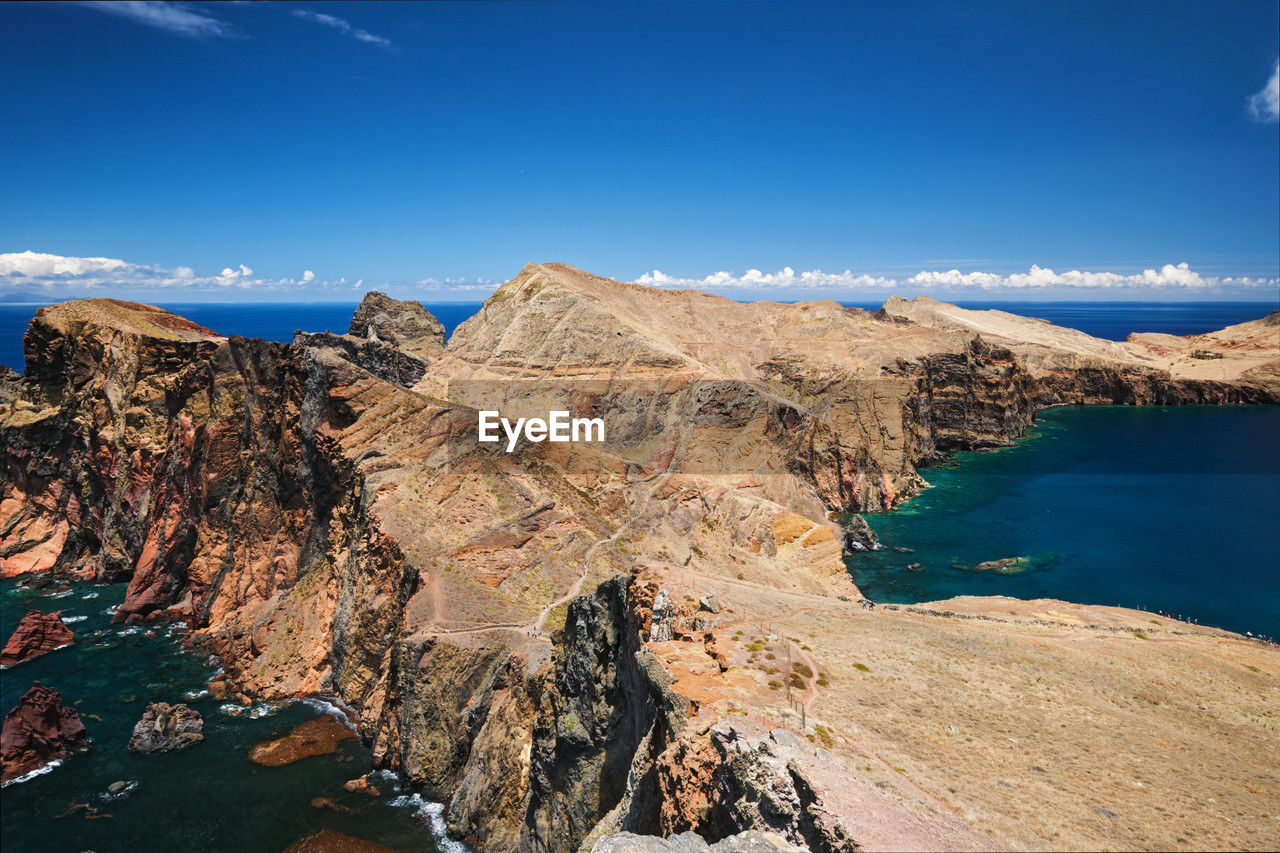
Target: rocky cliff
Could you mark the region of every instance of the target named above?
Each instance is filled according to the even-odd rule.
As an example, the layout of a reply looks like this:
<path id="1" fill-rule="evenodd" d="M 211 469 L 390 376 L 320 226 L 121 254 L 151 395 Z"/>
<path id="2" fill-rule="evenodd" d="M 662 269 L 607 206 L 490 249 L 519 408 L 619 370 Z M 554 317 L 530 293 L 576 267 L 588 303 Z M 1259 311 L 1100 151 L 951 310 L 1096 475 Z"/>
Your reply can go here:
<path id="1" fill-rule="evenodd" d="M 1244 815 L 1215 839 L 1239 847 L 1266 837 L 1276 801 L 1266 777 L 1265 704 L 1275 650 L 1218 632 L 1145 627 L 1164 641 L 1124 649 L 1140 666 L 1107 668 L 1140 617 L 1050 602 L 980 612 L 865 609 L 841 562 L 840 513 L 892 506 L 924 485 L 915 467 L 952 451 L 1012 442 L 1044 405 L 1066 402 L 1274 402 L 1280 394 L 1271 319 L 1185 344 L 1137 340 L 1115 345 L 1035 321 L 913 300 L 868 313 L 830 303 L 742 305 L 701 293 L 660 291 L 607 280 L 559 264 L 529 265 L 447 341 L 422 307 L 370 295 L 345 335 L 299 333 L 292 346 L 218 335 L 151 307 L 95 299 L 42 309 L 27 332 L 28 376 L 0 381 L 0 557 L 5 575 L 44 570 L 130 583 L 118 620 L 186 619 L 193 643 L 220 655 L 232 690 L 265 699 L 327 693 L 351 708 L 378 762 L 448 806 L 449 827 L 486 850 L 570 850 L 630 831 L 671 837 L 691 829 L 712 841 L 753 831 L 816 850 L 1172 843 L 1151 803 L 1192 795 L 1190 768 L 1259 767 L 1258 793 L 1217 791 Z M 1067 740 L 1016 708 L 1065 698 L 1072 678 L 1093 665 L 1108 675 L 1076 690 L 1091 705 L 1078 737 L 1106 730 L 1141 744 L 1175 731 L 1194 737 L 1207 712 L 1233 722 L 1231 742 L 1158 752 L 1150 797 L 1134 798 L 1115 767 L 1088 781 L 1055 746 Z M 515 449 L 476 442 L 477 407 L 542 414 L 553 405 L 606 421 L 608 440 L 596 446 L 521 442 Z M 1148 694 L 1151 677 L 1184 684 L 1209 661 L 1222 690 L 1208 711 L 1180 702 L 1148 718 L 1113 698 Z M 1101 797 L 1134 810 L 1122 825 L 1071 805 Z M 1023 745 L 1005 786 L 992 777 L 1010 740 Z M 1049 687 L 1025 678 L 1023 661 L 1052 658 Z M 982 684 L 966 691 L 960 670 L 981 649 Z M 1191 352 L 1222 352 L 1212 376 Z"/>

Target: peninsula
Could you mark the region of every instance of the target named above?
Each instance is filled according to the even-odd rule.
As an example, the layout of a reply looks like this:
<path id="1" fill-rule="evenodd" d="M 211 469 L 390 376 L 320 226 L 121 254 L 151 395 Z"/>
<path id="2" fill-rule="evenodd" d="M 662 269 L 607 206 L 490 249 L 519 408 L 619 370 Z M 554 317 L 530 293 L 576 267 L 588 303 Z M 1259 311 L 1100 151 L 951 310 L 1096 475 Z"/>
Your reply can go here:
<path id="1" fill-rule="evenodd" d="M 749 837 L 753 849 L 1273 848 L 1280 839 L 1279 649 L 1248 637 L 1117 608 L 975 596 L 911 606 L 866 602 L 850 578 L 841 555 L 876 544 L 857 513 L 891 508 L 927 485 L 917 469 L 957 451 L 1015 442 L 1048 405 L 1280 403 L 1280 314 L 1192 338 L 1145 334 L 1116 343 L 1015 314 L 893 298 L 875 313 L 822 302 L 742 304 L 700 292 L 650 289 L 551 263 L 528 265 L 450 336 L 422 306 L 369 294 L 345 334 L 300 332 L 291 345 L 219 334 L 155 307 L 102 298 L 41 308 L 25 334 L 26 375 L 0 375 L 0 565 L 4 577 L 41 573 L 129 585 L 115 619 L 131 624 L 183 621 L 193 628 L 187 642 L 220 658 L 226 690 L 260 700 L 326 695 L 349 709 L 376 762 L 445 806 L 449 831 L 488 851 L 664 850 L 658 838 L 692 831 L 710 843 Z M 602 423 L 602 442 L 477 441 L 478 412 L 512 418 L 561 411 Z"/>

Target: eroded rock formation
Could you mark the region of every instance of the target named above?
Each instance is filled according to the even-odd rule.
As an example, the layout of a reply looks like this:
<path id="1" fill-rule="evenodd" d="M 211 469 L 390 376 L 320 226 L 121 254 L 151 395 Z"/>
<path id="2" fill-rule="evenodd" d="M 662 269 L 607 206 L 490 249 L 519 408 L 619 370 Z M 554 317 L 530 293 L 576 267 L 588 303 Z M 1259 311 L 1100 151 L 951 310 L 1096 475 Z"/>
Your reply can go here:
<path id="1" fill-rule="evenodd" d="M 149 703 L 143 715 L 134 728 L 128 744 L 130 750 L 136 753 L 149 754 L 186 749 L 203 741 L 203 720 L 199 712 L 184 704 L 159 703 Z"/>
<path id="2" fill-rule="evenodd" d="M 87 746 L 87 732 L 76 710 L 63 704 L 61 695 L 56 691 L 37 682 L 21 697 L 18 705 L 9 711 L 5 718 L 0 736 L 0 760 L 4 769 L 0 781 L 7 782 L 36 770 Z"/>
<path id="3" fill-rule="evenodd" d="M 1265 716 L 1265 672 L 1276 672 L 1276 651 L 1223 633 L 1146 626 L 1164 641 L 1136 647 L 1139 616 L 1049 602 L 1004 604 L 979 612 L 863 607 L 841 560 L 842 547 L 876 546 L 859 520 L 842 529 L 839 514 L 892 506 L 924 485 L 915 467 L 955 450 L 1013 442 L 1044 405 L 1067 402 L 1275 402 L 1280 396 L 1273 318 L 1181 343 L 1140 336 L 1118 345 L 1001 312 L 971 312 L 920 298 L 868 313 L 829 302 L 743 305 L 696 292 L 661 291 L 603 279 L 560 264 L 529 265 L 447 341 L 422 307 L 370 295 L 346 335 L 298 335 L 292 346 L 218 335 L 149 307 L 99 300 L 43 308 L 27 332 L 28 377 L 0 377 L 0 556 L 5 574 L 46 571 L 130 582 L 118 620 L 186 619 L 194 644 L 220 655 L 227 691 L 263 699 L 325 693 L 349 707 L 377 762 L 447 806 L 449 828 L 487 850 L 568 851 L 628 832 L 671 837 L 693 830 L 712 842 L 755 830 L 812 850 L 1037 846 L 1173 845 L 1177 839 L 1150 803 L 1195 796 L 1189 783 L 1203 767 L 1257 769 L 1259 793 L 1214 791 L 1238 816 L 1200 839 L 1240 847 L 1266 837 L 1277 805 L 1265 778 L 1267 732 L 1236 723 L 1230 744 L 1157 752 L 1142 801 L 1116 776 L 1090 780 L 1059 753 L 1036 716 L 1015 716 L 1019 708 L 1071 698 L 1090 707 L 1079 734 L 1147 742 L 1173 730 L 1192 736 L 1209 710 L 1164 704 L 1154 722 L 1112 699 L 1147 694 L 1153 676 L 1190 688 L 1205 666 L 1215 672 L 1214 714 L 1233 721 Z M 602 444 L 519 444 L 513 451 L 475 441 L 479 406 L 518 416 L 560 407 L 607 424 Z M 1122 828 L 1075 806 L 1102 796 L 1137 815 Z M 1003 781 L 990 777 L 1012 739 L 1021 749 Z M 987 679 L 971 691 L 953 668 L 973 666 Z M 1052 659 L 1048 682 L 1025 677 L 1028 665 Z M 285 738 L 261 755 L 293 755 Z"/>
<path id="4" fill-rule="evenodd" d="M 0 654 L 0 666 L 12 666 L 66 646 L 74 641 L 74 632 L 63 623 L 60 610 L 49 613 L 33 609 L 24 616 Z"/>

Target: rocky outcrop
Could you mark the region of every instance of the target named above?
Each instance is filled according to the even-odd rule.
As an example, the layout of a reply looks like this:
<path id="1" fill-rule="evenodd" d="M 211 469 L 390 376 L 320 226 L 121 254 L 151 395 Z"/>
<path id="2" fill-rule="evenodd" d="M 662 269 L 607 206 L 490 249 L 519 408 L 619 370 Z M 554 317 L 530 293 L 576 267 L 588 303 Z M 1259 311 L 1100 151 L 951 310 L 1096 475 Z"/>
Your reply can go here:
<path id="1" fill-rule="evenodd" d="M 845 553 L 856 553 L 883 550 L 884 546 L 880 543 L 877 535 L 862 516 L 853 515 L 844 529 L 843 544 Z"/>
<path id="2" fill-rule="evenodd" d="M 297 726 L 286 736 L 255 745 L 250 751 L 248 759 L 257 764 L 270 767 L 283 766 L 311 756 L 330 754 L 337 751 L 341 742 L 356 737 L 356 733 L 334 717 L 326 714 Z"/>
<path id="3" fill-rule="evenodd" d="M 130 581 L 120 621 L 187 620 L 193 644 L 220 657 L 224 689 L 243 701 L 324 693 L 346 706 L 379 765 L 446 806 L 450 830 L 488 850 L 566 851 L 626 831 L 662 837 L 694 829 L 711 843 L 757 830 L 811 848 L 988 846 L 986 835 L 960 822 L 941 774 L 915 782 L 856 746 L 897 724 L 890 715 L 868 733 L 856 721 L 881 713 L 880 694 L 897 690 L 896 709 L 926 706 L 912 658 L 865 664 L 876 635 L 851 648 L 842 641 L 872 622 L 904 645 L 897 609 L 864 609 L 840 559 L 842 547 L 877 547 L 859 517 L 840 528 L 845 513 L 890 507 L 925 485 L 915 468 L 955 450 L 1012 442 L 1048 403 L 1125 398 L 1134 402 L 1273 399 L 1262 337 L 1240 332 L 1214 379 L 1141 341 L 1121 344 L 919 300 L 868 313 L 830 303 L 741 305 L 704 294 L 655 290 L 603 279 L 560 264 L 529 265 L 447 342 L 416 306 L 371 295 L 345 335 L 299 335 L 291 346 L 216 335 L 145 306 L 92 301 L 45 308 L 28 333 L 28 379 L 0 379 L 0 463 L 7 489 L 0 503 L 0 552 L 5 572 L 48 571 Z M 606 421 L 608 440 L 598 445 L 521 444 L 512 451 L 476 442 L 476 407 L 543 415 L 552 404 Z M 333 739 L 308 732 L 254 749 L 268 763 L 308 754 Z M 919 657 L 976 643 L 967 621 L 935 637 Z M 1029 691 L 1021 672 L 998 671 L 992 696 Z M 927 672 L 941 690 L 950 671 L 940 662 Z M 1133 686 L 1120 674 L 1110 696 Z"/>
<path id="4" fill-rule="evenodd" d="M 6 714 L 0 736 L 0 759 L 3 765 L 2 781 L 7 782 L 36 770 L 54 761 L 63 759 L 73 752 L 88 747 L 87 732 L 76 710 L 63 704 L 60 693 L 37 682 L 20 698 L 19 704 Z"/>
<path id="5" fill-rule="evenodd" d="M 356 310 L 349 328 L 349 335 L 375 342 L 382 341 L 398 351 L 424 362 L 429 362 L 443 351 L 446 340 L 444 325 L 418 302 L 395 300 L 380 292 L 373 291 L 366 294 Z"/>
<path id="6" fill-rule="evenodd" d="M 161 703 L 149 703 L 142 717 L 135 726 L 128 744 L 130 750 L 142 755 L 186 749 L 203 741 L 203 720 L 199 712 L 184 704 Z"/>
<path id="7" fill-rule="evenodd" d="M 7 575 L 54 570 L 111 582 L 129 577 L 148 530 L 146 507 L 156 468 L 167 447 L 170 418 L 168 395 L 181 385 L 184 374 L 225 340 L 212 332 L 152 306 L 108 300 L 66 303 L 38 310 L 23 340 L 28 363 L 25 381 L 0 424 L 4 450 L 0 457 L 0 574 Z"/>
<path id="8" fill-rule="evenodd" d="M 294 346 L 317 350 L 326 350 L 384 380 L 403 387 L 410 387 L 421 379 L 427 371 L 427 363 L 377 339 L 366 339 L 351 335 L 336 335 L 328 332 L 310 333 L 299 331 L 294 334 Z"/>
<path id="9" fill-rule="evenodd" d="M 394 300 L 379 292 L 369 292 L 356 309 L 348 334 L 294 332 L 294 346 L 327 352 L 330 356 L 347 361 L 383 380 L 402 387 L 410 387 L 422 379 L 429 366 L 443 351 L 445 340 L 444 326 L 418 302 Z"/>
<path id="10" fill-rule="evenodd" d="M 0 654 L 0 666 L 8 667 L 31 659 L 68 645 L 74 641 L 74 632 L 63 623 L 59 611 L 48 613 L 33 609 L 24 616 Z"/>

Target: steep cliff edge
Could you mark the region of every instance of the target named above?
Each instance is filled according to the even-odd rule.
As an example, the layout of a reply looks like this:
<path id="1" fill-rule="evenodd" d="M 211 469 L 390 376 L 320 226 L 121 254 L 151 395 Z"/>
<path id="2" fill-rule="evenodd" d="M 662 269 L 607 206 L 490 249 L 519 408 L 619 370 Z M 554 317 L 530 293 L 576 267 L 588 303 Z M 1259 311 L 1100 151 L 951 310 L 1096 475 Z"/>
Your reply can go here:
<path id="1" fill-rule="evenodd" d="M 0 415 L 5 493 L 0 509 L 0 552 L 6 574 L 37 570 L 130 580 L 119 620 L 188 619 L 194 643 L 220 654 L 235 691 L 270 699 L 324 692 L 350 706 L 379 763 L 446 804 L 451 829 L 487 850 L 568 850 L 620 831 L 670 835 L 692 829 L 713 840 L 756 829 L 814 850 L 1175 843 L 1179 831 L 1222 846 L 1256 846 L 1271 833 L 1278 788 L 1268 780 L 1268 697 L 1280 668 L 1274 648 L 1174 622 L 1152 627 L 1148 615 L 1044 602 L 948 603 L 946 608 L 865 609 L 840 560 L 841 532 L 831 513 L 889 506 L 922 486 L 914 466 L 956 449 L 1009 443 L 1031 423 L 1037 407 L 1071 399 L 1143 402 L 1275 400 L 1277 383 L 1255 365 L 1224 379 L 1197 378 L 1091 340 L 1027 342 L 961 323 L 845 309 L 833 303 L 740 305 L 703 294 L 651 290 L 552 264 L 528 266 L 445 344 L 415 309 L 397 326 L 396 307 L 374 297 L 347 335 L 299 335 L 292 346 L 217 335 L 145 306 L 95 301 L 45 308 L 28 333 L 28 378 L 3 380 Z M 519 444 L 513 452 L 476 441 L 476 406 L 531 413 L 562 402 L 577 415 L 604 418 L 610 439 L 599 445 Z M 1214 774 L 1213 801 L 1234 809 L 1230 826 L 1195 814 L 1180 824 L 1156 813 L 1158 802 L 1196 800 L 1202 767 Z M 1153 769 L 1133 788 L 1120 758 L 1095 755 L 1093 776 L 1080 765 L 1092 739 L 1138 744 Z M 1229 334 L 1264 360 L 1266 332 Z M 1153 684 L 1183 685 L 1164 702 Z M 1066 735 L 1046 727 L 1060 717 L 1074 726 Z M 1203 735 L 1208 718 L 1228 740 Z"/>

